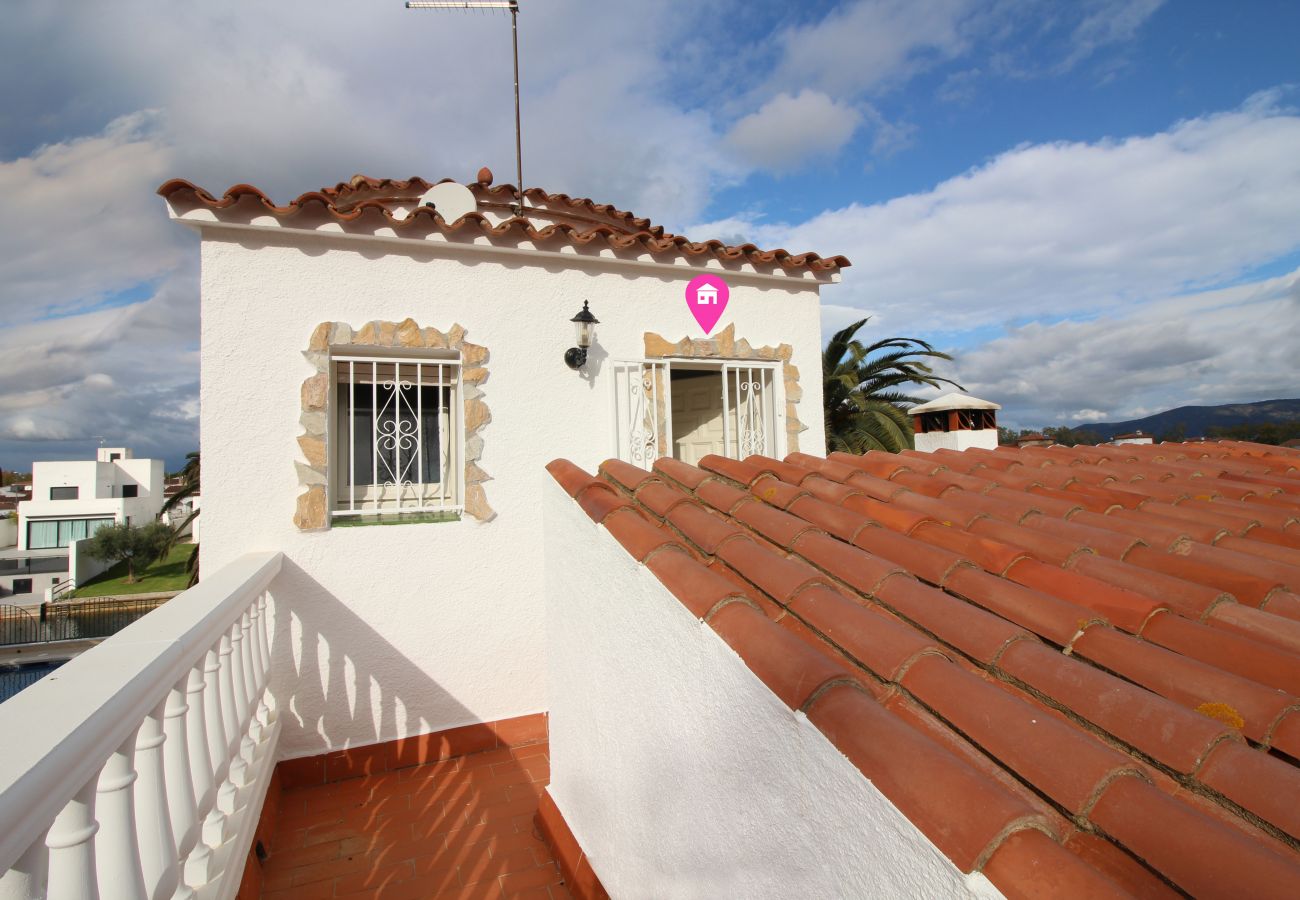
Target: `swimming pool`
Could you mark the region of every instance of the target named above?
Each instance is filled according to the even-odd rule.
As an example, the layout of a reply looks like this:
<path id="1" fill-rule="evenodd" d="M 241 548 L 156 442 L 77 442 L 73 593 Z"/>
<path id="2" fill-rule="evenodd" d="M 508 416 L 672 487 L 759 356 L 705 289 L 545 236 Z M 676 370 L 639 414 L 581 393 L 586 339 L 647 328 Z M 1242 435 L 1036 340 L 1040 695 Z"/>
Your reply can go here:
<path id="1" fill-rule="evenodd" d="M 11 663 L 0 663 L 0 703 L 8 699 L 63 665 L 65 661 L 44 662 L 15 664 Z"/>

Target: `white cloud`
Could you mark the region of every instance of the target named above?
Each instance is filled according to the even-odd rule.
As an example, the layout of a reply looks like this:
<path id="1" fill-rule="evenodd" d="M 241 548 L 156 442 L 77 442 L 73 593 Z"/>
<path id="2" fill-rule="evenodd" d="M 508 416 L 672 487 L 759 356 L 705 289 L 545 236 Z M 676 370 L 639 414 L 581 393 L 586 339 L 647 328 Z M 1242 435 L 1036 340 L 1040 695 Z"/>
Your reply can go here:
<path id="1" fill-rule="evenodd" d="M 839 103 L 820 91 L 805 89 L 796 94 L 779 93 L 755 112 L 739 120 L 728 133 L 728 140 L 752 165 L 775 170 L 788 170 L 812 157 L 830 155 L 839 151 L 852 136 L 862 118 L 860 113 L 847 104 Z"/>
<path id="2" fill-rule="evenodd" d="M 1188 120 L 1158 134 L 1095 142 L 1027 145 L 1005 152 L 984 165 L 924 192 L 869 206 L 854 204 L 822 213 L 799 225 L 729 222 L 755 243 L 848 256 L 853 262 L 842 285 L 826 292 L 826 300 L 840 306 L 877 309 L 880 325 L 905 333 L 955 332 L 1031 318 L 1060 318 L 1120 307 L 1136 299 L 1170 294 L 1183 288 L 1222 283 L 1262 263 L 1300 249 L 1300 116 L 1281 107 L 1277 93 L 1255 97 L 1240 110 Z"/>
<path id="3" fill-rule="evenodd" d="M 1072 49 L 1059 66 L 1060 70 L 1068 70 L 1104 47 L 1131 41 L 1136 37 L 1138 31 L 1163 4 L 1165 0 L 1093 0 L 1087 13 L 1075 28 L 1071 36 Z"/>
<path id="4" fill-rule="evenodd" d="M 1008 422 L 1030 427 L 1069 422 L 1123 421 L 1181 405 L 1206 405 L 1296 397 L 1295 360 L 1300 358 L 1300 272 L 1217 291 L 1171 297 L 1143 305 L 1125 315 L 1102 317 L 1091 321 L 1024 325 L 976 350 L 960 354 L 950 370 L 972 393 L 1004 404 Z"/>
<path id="5" fill-rule="evenodd" d="M 0 82 L 42 85 L 39 102 L 22 99 L 0 111 L 0 147 L 25 142 L 12 156 L 49 136 L 98 132 L 106 119 L 146 108 L 161 109 L 160 134 L 173 151 L 168 171 L 217 190 L 250 181 L 281 198 L 347 178 L 357 171 L 384 176 L 470 179 L 484 163 L 502 180 L 515 180 L 509 16 L 405 10 L 399 2 L 359 6 L 349 0 L 231 0 L 217 5 L 179 4 L 162 11 L 150 0 L 83 5 L 74 16 L 52 15 L 46 4 L 17 0 L 0 35 Z M 694 7 L 553 1 L 520 15 L 525 177 L 528 183 L 650 211 L 667 221 L 697 215 L 716 188 L 744 172 L 723 148 L 722 129 L 703 112 L 681 108 L 671 100 L 670 79 L 683 75 L 664 62 L 697 25 Z"/>
<path id="6" fill-rule="evenodd" d="M 171 149 L 159 133 L 157 113 L 142 112 L 113 120 L 101 133 L 39 148 L 27 156 L 0 164 L 0 246 L 0 320 L 11 323 L 97 301 L 105 293 L 121 290 L 154 278 L 178 264 L 182 252 L 179 232 L 169 224 L 153 191 L 172 165 Z"/>
<path id="7" fill-rule="evenodd" d="M 969 46 L 959 24 L 972 7 L 970 0 L 863 0 L 837 7 L 818 22 L 789 28 L 780 35 L 781 59 L 771 77 L 771 83 L 777 87 L 812 86 L 835 96 L 851 95 L 893 84 L 942 60 L 957 56 Z"/>
<path id="8" fill-rule="evenodd" d="M 85 456 L 99 437 L 174 460 L 197 444 L 197 362 L 198 318 L 196 265 L 189 264 L 165 278 L 149 299 L 129 306 L 28 323 L 0 330 L 0 458 L 23 468 L 32 459 Z"/>

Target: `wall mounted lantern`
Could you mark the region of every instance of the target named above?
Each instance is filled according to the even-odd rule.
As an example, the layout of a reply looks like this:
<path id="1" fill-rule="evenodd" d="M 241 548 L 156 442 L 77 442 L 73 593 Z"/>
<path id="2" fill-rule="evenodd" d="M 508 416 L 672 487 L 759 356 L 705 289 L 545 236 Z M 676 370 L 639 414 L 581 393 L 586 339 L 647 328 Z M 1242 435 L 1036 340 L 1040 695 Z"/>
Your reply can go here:
<path id="1" fill-rule="evenodd" d="M 588 301 L 584 301 L 583 309 L 569 321 L 575 323 L 577 346 L 569 348 L 564 355 L 564 361 L 569 368 L 576 370 L 582 367 L 587 361 L 587 352 L 593 341 L 595 332 L 595 327 L 599 322 L 588 308 Z"/>

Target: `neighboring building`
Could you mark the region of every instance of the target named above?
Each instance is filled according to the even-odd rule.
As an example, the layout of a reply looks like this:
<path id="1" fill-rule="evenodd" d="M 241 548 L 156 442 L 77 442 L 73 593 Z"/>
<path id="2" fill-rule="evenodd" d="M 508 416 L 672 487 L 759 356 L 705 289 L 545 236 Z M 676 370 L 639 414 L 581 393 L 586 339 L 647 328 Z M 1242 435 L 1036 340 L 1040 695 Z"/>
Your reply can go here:
<path id="1" fill-rule="evenodd" d="M 1152 436 L 1145 434 L 1140 430 L 1132 433 L 1122 434 L 1116 436 L 1108 443 L 1116 446 L 1128 444 L 1148 445 L 1154 444 L 1154 440 Z"/>
<path id="2" fill-rule="evenodd" d="M 915 450 L 922 452 L 930 452 L 941 449 L 962 450 L 971 448 L 994 449 L 998 446 L 996 412 L 1001 405 L 956 392 L 952 392 L 911 408 L 908 412 L 912 416 Z"/>
<path id="3" fill-rule="evenodd" d="M 1055 445 L 1056 441 L 1052 438 L 1040 433 L 1036 432 L 1022 435 L 1016 438 L 1016 446 L 1021 448 L 1028 447 L 1047 447 Z"/>
<path id="4" fill-rule="evenodd" d="M 102 525 L 114 522 L 131 522 L 143 524 L 155 518 L 163 502 L 164 464 L 162 460 L 136 459 L 129 448 L 99 448 L 96 460 L 33 463 L 32 499 L 19 504 L 18 550 L 23 551 L 42 551 L 68 547 L 71 542 L 91 536 Z"/>

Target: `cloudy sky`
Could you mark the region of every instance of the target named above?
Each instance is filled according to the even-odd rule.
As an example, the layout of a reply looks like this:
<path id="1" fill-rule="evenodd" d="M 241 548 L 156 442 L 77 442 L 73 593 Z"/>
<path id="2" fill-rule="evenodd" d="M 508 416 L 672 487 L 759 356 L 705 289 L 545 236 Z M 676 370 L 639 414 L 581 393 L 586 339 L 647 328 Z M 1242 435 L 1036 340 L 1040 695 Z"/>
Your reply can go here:
<path id="1" fill-rule="evenodd" d="M 697 238 L 722 237 L 852 258 L 842 284 L 823 292 L 825 333 L 870 314 L 869 336 L 920 336 L 958 355 L 950 375 L 1006 408 L 1005 421 L 1025 426 L 1123 419 L 1182 404 L 1300 397 L 1300 56 L 1300 4 L 1262 0 L 861 0 L 849 2 L 522 0 L 521 30 L 527 182 L 616 204 Z M 215 191 L 250 181 L 281 200 L 355 174 L 469 178 L 485 163 L 501 175 L 514 171 L 508 17 L 406 11 L 399 0 L 222 0 L 201 4 L 8 1 L 0 43 L 0 364 L 0 467 L 25 469 L 33 459 L 86 456 L 101 438 L 177 462 L 197 444 L 197 249 L 191 233 L 168 223 L 155 186 L 178 175 Z"/>

